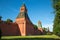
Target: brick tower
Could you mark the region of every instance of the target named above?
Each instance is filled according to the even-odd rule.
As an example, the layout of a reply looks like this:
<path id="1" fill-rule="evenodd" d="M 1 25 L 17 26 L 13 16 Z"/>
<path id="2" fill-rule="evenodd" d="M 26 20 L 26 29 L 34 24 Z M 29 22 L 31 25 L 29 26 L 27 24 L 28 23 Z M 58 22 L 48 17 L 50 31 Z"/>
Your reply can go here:
<path id="1" fill-rule="evenodd" d="M 28 16 L 27 11 L 25 4 L 23 4 L 20 9 L 20 12 L 16 19 L 16 23 L 18 24 L 20 31 L 21 35 L 24 36 L 29 35 L 33 35 L 34 33 L 34 26 L 30 20 Z"/>

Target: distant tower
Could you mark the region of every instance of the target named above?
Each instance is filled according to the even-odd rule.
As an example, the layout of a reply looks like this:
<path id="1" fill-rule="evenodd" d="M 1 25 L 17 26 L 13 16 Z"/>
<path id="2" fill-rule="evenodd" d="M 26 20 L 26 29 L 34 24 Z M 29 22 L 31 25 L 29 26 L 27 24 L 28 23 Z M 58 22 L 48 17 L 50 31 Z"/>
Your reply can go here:
<path id="1" fill-rule="evenodd" d="M 42 28 L 42 26 L 41 21 L 38 21 L 38 27 L 41 28 Z"/>
<path id="2" fill-rule="evenodd" d="M 40 30 L 43 34 L 43 31 L 41 21 L 38 21 L 38 30 Z"/>
<path id="3" fill-rule="evenodd" d="M 34 31 L 33 25 L 28 16 L 27 11 L 25 4 L 23 4 L 20 9 L 20 12 L 16 19 L 16 23 L 18 24 L 20 31 L 21 35 L 23 36 L 28 35 L 32 35 Z"/>

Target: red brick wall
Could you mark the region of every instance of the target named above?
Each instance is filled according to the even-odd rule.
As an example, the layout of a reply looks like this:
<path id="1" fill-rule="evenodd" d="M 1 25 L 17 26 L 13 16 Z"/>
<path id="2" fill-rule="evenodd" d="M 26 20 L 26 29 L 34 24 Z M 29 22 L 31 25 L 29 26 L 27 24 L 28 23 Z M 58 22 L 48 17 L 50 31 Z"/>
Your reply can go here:
<path id="1" fill-rule="evenodd" d="M 26 35 L 34 35 L 34 25 L 32 24 L 30 20 L 26 19 Z"/>
<path id="2" fill-rule="evenodd" d="M 13 35 L 11 36 L 16 35 L 20 35 L 20 31 L 18 30 L 20 30 L 17 24 L 15 23 L 7 23 L 4 22 L 0 23 L 0 28 L 2 32 L 2 36 L 6 36 L 11 35 L 9 36 Z"/>
<path id="3" fill-rule="evenodd" d="M 34 25 L 30 22 L 29 21 L 27 18 L 26 21 L 24 21 L 25 20 L 18 22 L 20 23 L 9 23 L 1 22 L 0 24 L 0 28 L 2 32 L 2 36 L 11 36 L 22 35 L 22 36 L 27 35 L 39 35 L 43 33 L 43 32 L 40 31 L 44 31 L 39 28 L 38 29 L 34 29 Z M 25 23 L 23 22 L 27 22 Z"/>

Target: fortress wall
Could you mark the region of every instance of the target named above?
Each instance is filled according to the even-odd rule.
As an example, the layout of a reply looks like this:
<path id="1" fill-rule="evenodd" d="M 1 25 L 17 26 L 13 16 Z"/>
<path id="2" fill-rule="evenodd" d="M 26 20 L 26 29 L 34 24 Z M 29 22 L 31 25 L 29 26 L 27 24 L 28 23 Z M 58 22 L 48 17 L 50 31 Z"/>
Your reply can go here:
<path id="1" fill-rule="evenodd" d="M 40 35 L 41 34 L 41 30 L 38 28 L 39 29 L 34 29 L 34 25 L 27 19 L 26 20 L 26 35 Z"/>
<path id="2" fill-rule="evenodd" d="M 13 36 L 20 35 L 20 32 L 17 24 L 13 23 L 6 23 L 2 22 L 4 23 L 0 23 L 0 28 L 2 32 L 2 36 L 10 36 L 8 35 L 12 36 L 15 35 Z"/>
<path id="3" fill-rule="evenodd" d="M 32 25 L 28 24 L 26 26 L 26 35 L 33 35 L 34 33 L 34 29 Z"/>
<path id="4" fill-rule="evenodd" d="M 34 26 L 27 18 L 26 21 L 26 35 L 34 35 Z"/>

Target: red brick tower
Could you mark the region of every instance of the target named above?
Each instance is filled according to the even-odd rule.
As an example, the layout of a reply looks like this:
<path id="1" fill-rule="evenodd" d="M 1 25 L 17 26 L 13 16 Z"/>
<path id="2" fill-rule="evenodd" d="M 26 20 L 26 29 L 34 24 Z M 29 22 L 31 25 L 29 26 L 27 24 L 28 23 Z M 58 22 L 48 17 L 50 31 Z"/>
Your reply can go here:
<path id="1" fill-rule="evenodd" d="M 25 4 L 23 4 L 20 9 L 20 12 L 16 19 L 16 23 L 17 23 L 20 29 L 20 32 L 22 36 L 29 35 L 35 34 L 34 33 L 34 29 L 33 25 L 30 20 L 28 16 L 27 11 Z"/>

